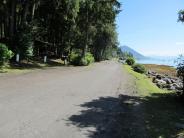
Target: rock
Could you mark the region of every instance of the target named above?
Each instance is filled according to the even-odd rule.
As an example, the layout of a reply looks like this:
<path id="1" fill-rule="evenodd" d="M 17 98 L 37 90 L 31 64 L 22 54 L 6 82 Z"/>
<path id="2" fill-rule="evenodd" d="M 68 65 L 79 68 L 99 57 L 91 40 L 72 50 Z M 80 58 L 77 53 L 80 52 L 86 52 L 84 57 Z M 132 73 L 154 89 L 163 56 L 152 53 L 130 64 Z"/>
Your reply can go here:
<path id="1" fill-rule="evenodd" d="M 152 71 L 149 70 L 147 74 L 150 75 L 152 74 Z"/>
<path id="2" fill-rule="evenodd" d="M 181 87 L 183 87 L 183 83 L 181 82 L 180 82 L 177 84 Z"/>
<path id="3" fill-rule="evenodd" d="M 175 79 L 171 79 L 172 84 L 173 83 L 176 83 L 176 80 Z"/>
<path id="4" fill-rule="evenodd" d="M 155 78 L 154 83 L 159 83 L 160 80 Z"/>
<path id="5" fill-rule="evenodd" d="M 162 76 L 158 74 L 157 76 L 156 74 L 156 78 L 161 80 L 162 78 Z"/>
<path id="6" fill-rule="evenodd" d="M 176 90 L 183 90 L 183 87 L 179 87 L 181 86 L 177 87 L 176 86 Z"/>
<path id="7" fill-rule="evenodd" d="M 156 84 L 159 88 L 165 88 L 169 90 L 176 91 L 182 91 L 183 89 L 183 84 L 181 79 L 176 77 L 170 77 L 169 75 L 165 74 L 166 75 L 158 74 L 157 73 L 150 70 L 147 72 L 147 74 L 148 78 L 152 78 L 152 82 Z"/>
<path id="8" fill-rule="evenodd" d="M 179 87 L 180 86 L 176 83 L 173 83 L 174 88 L 175 87 Z"/>
<path id="9" fill-rule="evenodd" d="M 176 83 L 175 84 L 174 82 L 173 87 L 175 87 L 176 90 L 182 90 L 183 88 L 180 84 Z"/>
<path id="10" fill-rule="evenodd" d="M 166 85 L 167 84 L 166 81 L 162 80 L 158 80 L 158 84 L 159 83 Z"/>
<path id="11" fill-rule="evenodd" d="M 158 87 L 161 88 L 166 88 L 167 84 L 164 80 L 160 80 L 156 79 L 155 81 L 156 81 Z"/>
<path id="12" fill-rule="evenodd" d="M 168 90 L 173 90 L 171 91 L 176 90 L 176 87 L 173 86 L 173 84 L 170 84 L 168 88 Z"/>
<path id="13" fill-rule="evenodd" d="M 165 89 L 166 88 L 169 90 L 171 88 L 171 84 L 166 84 L 166 85 Z"/>
<path id="14" fill-rule="evenodd" d="M 168 84 L 172 84 L 172 83 L 171 79 L 167 78 L 162 79 Z"/>

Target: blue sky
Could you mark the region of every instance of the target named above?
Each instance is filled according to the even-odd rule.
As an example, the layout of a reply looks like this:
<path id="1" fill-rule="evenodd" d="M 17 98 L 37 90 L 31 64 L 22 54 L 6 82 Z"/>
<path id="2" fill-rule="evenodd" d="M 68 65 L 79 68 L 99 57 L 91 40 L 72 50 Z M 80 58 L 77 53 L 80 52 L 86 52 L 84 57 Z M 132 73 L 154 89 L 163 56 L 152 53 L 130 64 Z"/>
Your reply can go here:
<path id="1" fill-rule="evenodd" d="M 119 38 L 120 45 L 125 45 L 129 46 L 145 55 L 171 56 L 175 56 L 184 53 L 184 23 L 177 23 L 178 12 L 180 9 L 184 9 L 184 0 L 119 0 L 122 4 L 123 11 L 118 15 L 117 22 L 117 27 Z"/>

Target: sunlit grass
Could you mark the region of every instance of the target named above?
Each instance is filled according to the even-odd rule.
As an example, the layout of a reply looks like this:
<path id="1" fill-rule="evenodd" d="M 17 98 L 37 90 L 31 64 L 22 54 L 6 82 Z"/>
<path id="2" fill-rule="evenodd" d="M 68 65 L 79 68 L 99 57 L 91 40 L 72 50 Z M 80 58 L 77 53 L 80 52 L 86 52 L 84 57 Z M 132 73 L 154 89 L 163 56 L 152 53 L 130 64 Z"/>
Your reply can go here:
<path id="1" fill-rule="evenodd" d="M 130 66 L 124 65 L 123 68 L 131 75 L 135 78 L 136 84 L 136 88 L 138 92 L 138 98 L 139 96 L 142 100 L 142 105 L 144 113 L 143 114 L 145 123 L 146 131 L 147 132 L 149 137 L 152 138 L 176 138 L 179 136 L 184 136 L 184 129 L 182 128 L 177 127 L 177 123 L 184 127 L 184 118 L 183 113 L 184 115 L 183 105 L 179 100 L 175 94 L 176 93 L 165 90 L 160 89 L 154 84 L 152 82 L 146 75 L 141 74 L 134 72 Z"/>
<path id="2" fill-rule="evenodd" d="M 149 96 L 150 94 L 157 93 L 168 93 L 168 91 L 160 89 L 155 85 L 151 82 L 151 81 L 146 75 L 138 73 L 132 70 L 131 66 L 125 65 L 124 66 L 124 67 L 130 75 L 131 74 L 134 78 L 135 76 L 136 85 L 139 95 L 145 96 Z"/>

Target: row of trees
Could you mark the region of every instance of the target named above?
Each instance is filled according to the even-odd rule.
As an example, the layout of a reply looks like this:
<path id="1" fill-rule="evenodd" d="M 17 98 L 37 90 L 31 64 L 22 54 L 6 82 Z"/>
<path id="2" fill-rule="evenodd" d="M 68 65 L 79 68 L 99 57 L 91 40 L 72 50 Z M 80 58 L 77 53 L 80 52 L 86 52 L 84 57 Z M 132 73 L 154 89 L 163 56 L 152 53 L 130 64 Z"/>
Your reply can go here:
<path id="1" fill-rule="evenodd" d="M 116 0 L 0 0 L 0 42 L 5 44 L 15 53 L 19 53 L 22 58 L 28 58 L 34 56 L 38 57 L 45 55 L 57 57 L 61 58 L 63 55 L 68 56 L 73 52 L 78 52 L 81 57 L 85 57 L 88 51 L 92 53 L 96 61 L 100 61 L 113 54 L 111 53 L 116 49 L 118 44 L 117 37 L 115 20 L 117 15 L 120 11 L 120 3 Z"/>

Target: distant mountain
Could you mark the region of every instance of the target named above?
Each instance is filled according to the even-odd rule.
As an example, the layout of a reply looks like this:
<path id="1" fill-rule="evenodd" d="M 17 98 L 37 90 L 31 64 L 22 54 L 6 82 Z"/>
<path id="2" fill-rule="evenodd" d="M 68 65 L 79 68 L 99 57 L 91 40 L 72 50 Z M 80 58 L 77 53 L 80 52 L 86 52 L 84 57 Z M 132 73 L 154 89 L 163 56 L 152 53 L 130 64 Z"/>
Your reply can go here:
<path id="1" fill-rule="evenodd" d="M 120 47 L 123 53 L 124 52 L 130 53 L 135 57 L 133 58 L 140 59 L 145 59 L 146 57 L 133 49 L 127 46 L 124 46 Z"/>

